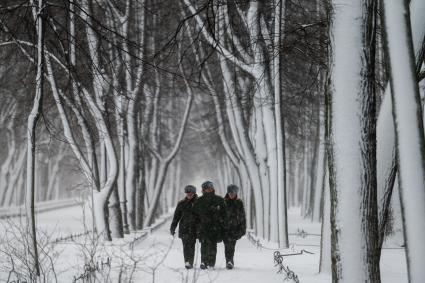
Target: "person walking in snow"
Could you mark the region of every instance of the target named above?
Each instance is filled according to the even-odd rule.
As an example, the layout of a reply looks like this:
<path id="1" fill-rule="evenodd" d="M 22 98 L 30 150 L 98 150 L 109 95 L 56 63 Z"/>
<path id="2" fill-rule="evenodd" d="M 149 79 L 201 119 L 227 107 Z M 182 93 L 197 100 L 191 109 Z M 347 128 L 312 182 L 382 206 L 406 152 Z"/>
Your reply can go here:
<path id="1" fill-rule="evenodd" d="M 234 257 L 236 242 L 238 240 L 246 233 L 246 220 L 244 206 L 242 200 L 238 198 L 237 194 L 239 189 L 236 185 L 229 185 L 227 188 L 227 193 L 224 198 L 226 211 L 226 228 L 224 234 L 223 240 L 225 248 L 226 268 L 231 270 L 234 266 Z"/>
<path id="2" fill-rule="evenodd" d="M 196 217 L 194 213 L 194 206 L 197 201 L 198 197 L 196 193 L 196 188 L 191 185 L 187 185 L 184 189 L 186 196 L 185 198 L 179 201 L 175 210 L 173 218 L 170 229 L 170 233 L 174 236 L 177 225 L 179 225 L 179 233 L 178 235 L 181 239 L 183 244 L 183 251 L 185 263 L 185 267 L 188 269 L 192 268 L 194 259 L 195 251 L 195 246 L 197 235 L 197 224 Z"/>
<path id="3" fill-rule="evenodd" d="M 225 213 L 225 204 L 223 198 L 215 194 L 213 182 L 207 181 L 202 184 L 203 195 L 198 200 L 195 205 L 195 212 L 198 220 L 199 228 L 199 238 L 201 245 L 201 262 L 200 269 L 212 268 L 215 266 L 217 249 L 217 243 L 222 241 L 224 227 Z"/>

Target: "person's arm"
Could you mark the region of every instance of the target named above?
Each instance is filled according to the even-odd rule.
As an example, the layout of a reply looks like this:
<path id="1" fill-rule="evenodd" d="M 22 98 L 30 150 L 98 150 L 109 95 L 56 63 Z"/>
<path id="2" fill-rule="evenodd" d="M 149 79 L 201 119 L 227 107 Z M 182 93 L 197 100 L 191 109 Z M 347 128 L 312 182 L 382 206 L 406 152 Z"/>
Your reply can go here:
<path id="1" fill-rule="evenodd" d="M 175 233 L 175 231 L 178 224 L 182 217 L 182 210 L 181 203 L 179 203 L 176 208 L 174 214 L 170 229 L 170 232 L 173 236 Z"/>
<path id="2" fill-rule="evenodd" d="M 223 231 L 226 231 L 228 229 L 227 212 L 226 203 L 223 198 L 221 203 L 221 207 L 222 207 L 220 216 L 221 224 Z"/>
<path id="3" fill-rule="evenodd" d="M 246 216 L 243 202 L 240 199 L 240 225 L 241 237 L 246 234 Z"/>
<path id="4" fill-rule="evenodd" d="M 196 224 L 196 238 L 199 239 L 200 239 L 200 223 L 199 206 L 199 197 L 198 200 L 196 200 L 194 204 L 193 209 L 194 220 Z"/>

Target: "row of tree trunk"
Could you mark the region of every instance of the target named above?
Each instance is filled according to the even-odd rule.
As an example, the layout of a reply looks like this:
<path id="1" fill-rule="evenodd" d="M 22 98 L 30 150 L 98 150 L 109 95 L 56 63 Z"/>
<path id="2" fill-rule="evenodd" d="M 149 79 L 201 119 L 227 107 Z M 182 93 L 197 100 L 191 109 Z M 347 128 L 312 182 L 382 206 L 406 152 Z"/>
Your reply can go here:
<path id="1" fill-rule="evenodd" d="M 383 1 L 379 4 L 375 1 L 331 1 L 330 48 L 329 52 L 330 64 L 329 82 L 326 106 L 326 157 L 327 161 L 323 208 L 321 269 L 327 271 L 332 267 L 333 282 L 380 282 L 379 261 L 386 227 L 389 221 L 392 195 L 396 178 L 399 187 L 409 282 L 420 282 L 424 277 L 423 268 L 419 267 L 424 255 L 423 245 L 417 236 L 425 233 L 425 221 L 417 216 L 425 214 L 425 170 L 423 109 L 420 102 L 418 73 L 423 63 L 424 22 L 420 14 L 425 11 L 425 5 L 419 1 L 411 1 L 410 8 L 407 1 Z M 385 92 L 378 116 L 376 108 L 377 91 L 375 81 L 378 65 L 376 58 L 377 47 L 384 47 L 389 66 L 389 84 L 384 83 Z M 381 23 L 385 41 L 376 43 L 377 22 Z"/>

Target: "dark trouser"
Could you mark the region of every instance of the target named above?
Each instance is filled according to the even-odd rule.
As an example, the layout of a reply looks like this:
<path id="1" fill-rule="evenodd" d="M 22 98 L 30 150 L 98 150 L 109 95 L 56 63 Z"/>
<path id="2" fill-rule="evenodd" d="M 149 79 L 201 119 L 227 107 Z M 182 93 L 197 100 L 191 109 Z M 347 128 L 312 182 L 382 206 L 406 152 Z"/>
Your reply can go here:
<path id="1" fill-rule="evenodd" d="M 225 253 L 226 263 L 230 261 L 233 265 L 234 262 L 233 259 L 234 257 L 236 241 L 238 240 L 232 239 L 225 239 L 223 240 L 225 248 Z"/>
<path id="2" fill-rule="evenodd" d="M 202 239 L 201 242 L 201 262 L 207 265 L 208 266 L 215 266 L 217 250 L 217 241 L 214 239 Z"/>
<path id="3" fill-rule="evenodd" d="M 190 239 L 183 238 L 182 241 L 183 245 L 183 249 L 184 257 L 185 262 L 189 262 L 193 267 L 194 256 L 195 254 L 195 247 L 196 239 L 194 238 L 188 238 Z"/>

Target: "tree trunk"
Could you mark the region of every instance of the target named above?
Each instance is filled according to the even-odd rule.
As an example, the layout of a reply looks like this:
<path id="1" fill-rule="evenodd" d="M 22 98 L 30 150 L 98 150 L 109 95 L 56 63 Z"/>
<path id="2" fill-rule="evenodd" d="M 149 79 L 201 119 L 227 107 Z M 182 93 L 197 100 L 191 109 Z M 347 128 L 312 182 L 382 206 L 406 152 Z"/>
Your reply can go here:
<path id="1" fill-rule="evenodd" d="M 319 141 L 318 154 L 318 161 L 317 174 L 314 191 L 314 199 L 312 215 L 312 220 L 319 223 L 321 216 L 321 205 L 323 198 L 323 190 L 325 182 L 326 168 L 326 161 L 325 154 L 326 156 L 325 142 L 324 123 L 324 113 L 320 110 L 319 119 L 319 124 L 317 128 Z"/>
<path id="2" fill-rule="evenodd" d="M 126 125 L 125 116 L 126 108 L 125 104 L 124 97 L 120 96 L 117 90 L 119 86 L 118 85 L 117 77 L 113 77 L 114 85 L 115 102 L 117 106 L 116 117 L 117 128 L 118 142 L 120 154 L 119 163 L 119 170 L 117 186 L 119 201 L 121 217 L 122 227 L 123 233 L 129 234 L 129 229 L 127 213 L 127 199 L 126 176 L 126 136 L 125 123 Z"/>
<path id="3" fill-rule="evenodd" d="M 157 210 L 165 179 L 169 164 L 175 157 L 181 144 L 184 133 L 185 132 L 191 109 L 194 95 L 186 79 L 183 70 L 180 64 L 180 70 L 184 80 L 187 89 L 189 94 L 186 103 L 186 108 L 184 112 L 178 135 L 171 151 L 166 158 L 162 158 L 157 152 L 153 152 L 157 161 L 158 159 L 159 167 L 157 177 L 153 191 L 152 200 L 149 206 L 146 217 L 144 225 L 146 227 L 152 224 L 154 219 L 155 214 Z"/>
<path id="4" fill-rule="evenodd" d="M 310 192 L 310 188 L 309 184 L 311 180 L 310 181 L 309 169 L 308 171 L 309 163 L 309 143 L 306 138 L 304 141 L 303 150 L 303 180 L 302 195 L 301 202 L 302 200 L 301 209 L 301 216 L 306 217 L 307 212 L 310 198 L 309 197 Z"/>
<path id="5" fill-rule="evenodd" d="M 143 162 L 139 162 L 140 166 L 139 173 L 139 177 L 138 186 L 136 187 L 135 206 L 135 215 L 136 229 L 142 229 L 144 225 L 145 205 L 145 193 L 146 189 L 145 176 L 145 170 L 144 165 L 146 164 L 142 161 Z M 140 151 L 139 152 L 141 161 L 142 160 L 144 160 L 144 156 L 145 156 L 143 148 L 143 144 L 142 147 Z"/>
<path id="6" fill-rule="evenodd" d="M 36 92 L 32 109 L 28 118 L 27 133 L 27 160 L 26 183 L 26 205 L 28 226 L 31 240 L 30 247 L 34 262 L 33 263 L 33 267 L 37 276 L 40 276 L 40 270 L 38 254 L 35 217 L 35 176 L 35 159 L 36 137 L 36 129 L 39 118 L 42 111 L 42 107 L 44 90 L 43 83 L 44 85 L 44 33 L 45 11 L 46 8 L 44 0 L 38 0 L 38 8 L 34 7 L 33 10 L 35 15 L 37 35 L 37 62 L 36 85 Z"/>
<path id="7" fill-rule="evenodd" d="M 114 184 L 112 193 L 111 194 L 109 198 L 108 206 L 109 212 L 109 224 L 112 238 L 123 238 L 124 236 L 123 221 L 122 211 L 120 205 L 120 201 L 117 184 Z"/>
<path id="8" fill-rule="evenodd" d="M 408 2 L 404 0 L 397 0 L 383 1 L 386 46 L 390 63 L 390 70 L 394 123 L 396 131 L 396 143 L 399 172 L 399 188 L 403 217 L 403 221 L 409 282 L 422 282 L 425 277 L 425 270 L 423 264 L 425 260 L 425 246 L 422 241 L 425 234 L 425 190 L 425 150 L 424 131 L 422 117 L 422 110 L 417 79 L 414 50 L 410 22 Z"/>
<path id="9" fill-rule="evenodd" d="M 287 200 L 286 173 L 285 138 L 284 119 L 282 113 L 282 72 L 281 62 L 282 58 L 281 46 L 284 29 L 283 25 L 284 23 L 283 19 L 286 6 L 286 1 L 279 1 L 276 8 L 274 28 L 275 38 L 274 47 L 275 51 L 274 62 L 274 107 L 276 127 L 276 135 L 277 175 L 277 206 L 278 242 L 280 248 L 289 246 L 288 235 L 287 210 Z"/>
<path id="10" fill-rule="evenodd" d="M 374 71 L 375 45 L 375 26 L 376 2 L 369 0 L 360 1 L 340 0 L 333 0 L 332 4 L 333 12 L 330 29 L 330 59 L 331 121 L 330 136 L 331 148 L 330 155 L 332 244 L 332 266 L 333 282 L 380 282 L 376 190 L 376 144 Z M 347 33 L 351 35 L 347 38 Z"/>
<path id="11" fill-rule="evenodd" d="M 322 218 L 321 231 L 320 252 L 319 273 L 331 273 L 332 269 L 331 252 L 331 220 L 330 216 L 331 206 L 330 191 L 328 170 L 325 170 L 323 194 L 323 198 L 322 213 L 323 217 Z"/>
<path id="12" fill-rule="evenodd" d="M 378 199 L 378 203 L 380 235 L 381 242 L 383 241 L 386 221 L 388 214 L 391 195 L 397 170 L 396 165 L 395 138 L 395 131 L 392 112 L 393 112 L 391 92 L 391 87 L 387 84 L 384 97 L 381 106 L 377 122 L 377 171 Z M 421 0 L 410 0 L 410 16 L 414 53 L 416 57 L 416 70 L 418 75 L 423 62 L 423 57 L 422 57 L 425 39 L 425 17 L 422 16 L 425 9 L 425 2 Z"/>

